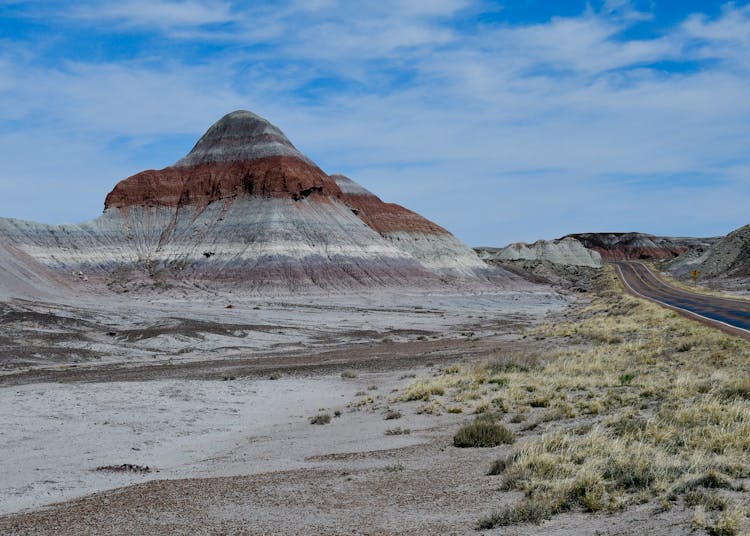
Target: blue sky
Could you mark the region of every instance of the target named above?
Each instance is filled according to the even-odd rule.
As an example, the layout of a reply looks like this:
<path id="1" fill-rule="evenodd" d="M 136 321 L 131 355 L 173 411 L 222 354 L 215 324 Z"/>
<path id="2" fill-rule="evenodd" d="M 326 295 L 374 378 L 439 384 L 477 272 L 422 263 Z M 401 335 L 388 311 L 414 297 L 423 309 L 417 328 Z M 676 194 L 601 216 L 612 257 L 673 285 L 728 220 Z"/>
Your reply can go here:
<path id="1" fill-rule="evenodd" d="M 143 169 L 167 167 L 188 152 L 199 136 L 219 117 L 235 109 L 250 109 L 278 125 L 298 147 L 328 172 L 346 173 L 388 201 L 401 203 L 445 226 L 471 245 L 494 245 L 556 237 L 572 232 L 637 230 L 657 234 L 705 236 L 723 234 L 750 221 L 750 7 L 747 2 L 635 0 L 546 1 L 396 0 L 365 2 L 327 0 L 248 2 L 225 0 L 127 0 L 91 2 L 0 0 L 0 215 L 53 223 L 85 221 L 100 214 L 106 193 L 120 180 Z"/>

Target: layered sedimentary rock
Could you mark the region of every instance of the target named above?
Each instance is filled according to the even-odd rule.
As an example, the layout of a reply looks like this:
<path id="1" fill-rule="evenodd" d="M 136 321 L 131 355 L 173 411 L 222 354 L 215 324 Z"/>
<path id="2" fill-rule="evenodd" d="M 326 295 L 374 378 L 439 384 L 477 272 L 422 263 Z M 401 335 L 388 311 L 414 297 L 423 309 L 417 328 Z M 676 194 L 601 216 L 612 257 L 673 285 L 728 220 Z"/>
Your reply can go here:
<path id="1" fill-rule="evenodd" d="M 430 270 L 440 274 L 470 276 L 486 271 L 487 265 L 467 246 L 461 242 L 446 230 L 416 213 L 397 204 L 385 203 L 372 193 L 346 176 L 340 175 L 331 175 L 341 191 L 341 198 L 364 223 L 377 232 L 394 246 L 410 255 Z"/>
<path id="2" fill-rule="evenodd" d="M 21 296 L 31 299 L 45 299 L 71 290 L 66 283 L 65 278 L 61 277 L 31 256 L 12 244 L 6 239 L 0 237 L 0 299 Z"/>
<path id="3" fill-rule="evenodd" d="M 214 124 L 198 142 L 188 155 L 180 160 L 173 166 L 160 170 L 145 171 L 120 182 L 105 199 L 105 211 L 110 208 L 125 208 L 133 206 L 204 207 L 214 202 L 246 196 L 289 198 L 296 201 L 312 194 L 334 197 L 341 193 L 332 179 L 297 150 L 278 128 L 251 112 L 238 111 L 227 115 Z"/>
<path id="4" fill-rule="evenodd" d="M 689 247 L 683 244 L 676 243 L 673 239 L 640 233 L 584 233 L 567 235 L 567 237 L 574 238 L 580 242 L 587 248 L 600 253 L 604 260 L 634 260 L 639 259 L 643 260 L 650 259 L 656 260 L 671 259 L 688 251 Z"/>
<path id="5" fill-rule="evenodd" d="M 704 240 L 705 244 L 691 255 L 685 255 L 677 259 L 673 264 L 670 269 L 678 274 L 698 269 L 703 277 L 713 278 L 718 277 L 744 279 L 750 277 L 750 224 L 733 231 L 724 237 Z"/>
<path id="6" fill-rule="evenodd" d="M 487 266 L 466 246 L 441 227 L 398 205 L 388 204 L 344 176 L 329 176 L 299 152 L 279 129 L 251 112 L 239 111 L 227 115 L 211 127 L 188 155 L 169 168 L 142 172 L 120 182 L 106 198 L 103 216 L 81 225 L 50 226 L 15 220 L 0 220 L 0 236 L 42 269 L 62 274 L 81 274 L 92 282 L 106 282 L 113 290 L 129 290 L 135 282 L 159 282 L 166 285 L 222 284 L 239 291 L 279 293 L 309 289 L 337 291 L 374 287 L 402 286 L 432 288 L 464 283 L 509 282 L 509 274 Z"/>
<path id="7" fill-rule="evenodd" d="M 557 240 L 538 240 L 532 244 L 520 243 L 513 243 L 503 248 L 478 248 L 479 257 L 484 260 L 499 261 L 545 261 L 566 266 L 583 266 L 597 268 L 602 266 L 602 257 L 598 252 L 587 248 L 579 241 L 570 237 Z"/>

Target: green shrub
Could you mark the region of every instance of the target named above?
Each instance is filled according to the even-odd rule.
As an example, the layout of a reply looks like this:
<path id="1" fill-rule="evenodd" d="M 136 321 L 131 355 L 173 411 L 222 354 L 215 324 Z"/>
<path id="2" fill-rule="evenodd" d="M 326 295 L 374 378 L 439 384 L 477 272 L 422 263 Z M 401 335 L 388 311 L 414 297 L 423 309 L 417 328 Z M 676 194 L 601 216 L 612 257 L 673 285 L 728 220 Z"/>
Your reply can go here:
<path id="1" fill-rule="evenodd" d="M 322 413 L 314 416 L 309 419 L 310 424 L 321 425 L 329 424 L 331 421 L 331 416 L 326 413 Z"/>
<path id="2" fill-rule="evenodd" d="M 635 375 L 631 373 L 627 373 L 619 376 L 619 381 L 622 386 L 630 385 L 635 377 Z"/>
<path id="3" fill-rule="evenodd" d="M 407 428 L 396 427 L 396 428 L 386 430 L 384 435 L 407 435 L 411 433 L 411 429 Z"/>
<path id="4" fill-rule="evenodd" d="M 488 530 L 497 527 L 513 525 L 521 523 L 533 523 L 538 524 L 550 518 L 551 516 L 551 510 L 547 505 L 539 501 L 529 500 L 524 500 L 514 506 L 505 506 L 499 510 L 479 520 L 476 528 L 479 530 Z"/>
<path id="5" fill-rule="evenodd" d="M 453 441 L 454 446 L 462 448 L 471 447 L 494 447 L 503 444 L 512 444 L 515 440 L 514 434 L 504 426 L 493 421 L 493 419 L 482 416 L 478 418 L 472 423 L 464 425 L 458 430 L 454 436 Z"/>
<path id="6" fill-rule="evenodd" d="M 498 377 L 493 377 L 488 380 L 488 383 L 493 384 L 500 386 L 504 386 L 508 384 L 508 379 L 507 377 L 497 376 Z"/>

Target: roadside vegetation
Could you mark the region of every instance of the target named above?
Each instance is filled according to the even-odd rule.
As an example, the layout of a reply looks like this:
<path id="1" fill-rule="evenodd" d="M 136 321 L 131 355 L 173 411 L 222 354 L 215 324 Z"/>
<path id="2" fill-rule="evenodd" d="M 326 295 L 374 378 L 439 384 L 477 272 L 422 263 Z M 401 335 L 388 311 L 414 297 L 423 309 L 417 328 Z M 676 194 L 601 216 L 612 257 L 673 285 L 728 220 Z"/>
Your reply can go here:
<path id="1" fill-rule="evenodd" d="M 590 303 L 568 319 L 545 324 L 525 334 L 540 351 L 526 354 L 496 356 L 486 362 L 457 364 L 405 387 L 391 402 L 413 402 L 417 413 L 475 413 L 475 421 L 460 429 L 455 437 L 470 437 L 457 446 L 487 446 L 480 440 L 471 445 L 471 437 L 483 437 L 484 432 L 466 432 L 481 423 L 505 428 L 508 440 L 492 444 L 517 442 L 485 469 L 497 478 L 500 490 L 523 492 L 520 503 L 493 512 L 478 522 L 478 528 L 542 521 L 565 511 L 615 512 L 648 502 L 656 509 L 684 508 L 692 511 L 694 527 L 712 534 L 731 535 L 746 531 L 750 502 L 744 488 L 750 480 L 750 343 L 694 322 L 656 305 L 624 294 L 611 270 L 602 275 L 604 290 L 597 291 Z"/>

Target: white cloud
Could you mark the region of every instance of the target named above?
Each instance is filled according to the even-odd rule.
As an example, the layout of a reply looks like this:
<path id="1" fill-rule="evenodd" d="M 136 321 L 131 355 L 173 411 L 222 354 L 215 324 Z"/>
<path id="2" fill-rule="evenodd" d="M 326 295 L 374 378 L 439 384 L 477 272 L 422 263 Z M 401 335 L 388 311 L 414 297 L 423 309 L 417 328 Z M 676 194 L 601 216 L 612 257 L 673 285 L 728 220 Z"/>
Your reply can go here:
<path id="1" fill-rule="evenodd" d="M 727 4 L 722 11 L 722 16 L 716 19 L 709 19 L 703 15 L 697 14 L 690 17 L 683 23 L 681 28 L 685 46 L 692 49 L 690 53 L 698 58 L 719 60 L 728 63 L 735 69 L 750 70 L 750 6 L 737 7 L 732 4 Z"/>
<path id="2" fill-rule="evenodd" d="M 120 0 L 122 1 L 98 3 L 79 7 L 67 12 L 67 16 L 81 19 L 99 21 L 113 21 L 132 26 L 167 28 L 204 25 L 229 22 L 233 20 L 228 3 L 222 1 L 200 0 Z"/>

